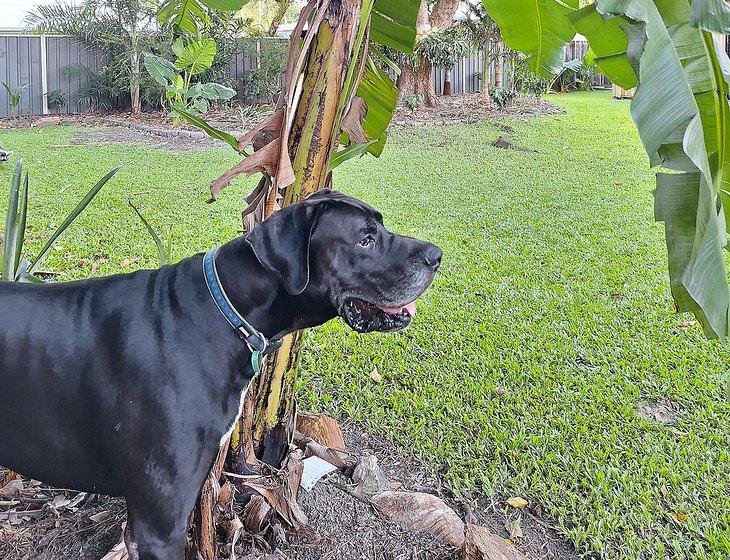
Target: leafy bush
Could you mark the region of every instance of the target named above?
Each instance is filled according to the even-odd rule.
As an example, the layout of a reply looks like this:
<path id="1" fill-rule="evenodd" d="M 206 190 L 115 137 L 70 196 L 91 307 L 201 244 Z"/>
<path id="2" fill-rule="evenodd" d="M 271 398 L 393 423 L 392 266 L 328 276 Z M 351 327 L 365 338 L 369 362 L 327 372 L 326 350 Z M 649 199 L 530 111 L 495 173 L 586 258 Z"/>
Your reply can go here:
<path id="1" fill-rule="evenodd" d="M 416 54 L 422 58 L 430 61 L 439 67 L 449 70 L 453 69 L 457 62 L 469 53 L 469 45 L 461 36 L 454 27 L 442 31 L 429 33 L 418 42 L 416 49 Z"/>
<path id="2" fill-rule="evenodd" d="M 410 93 L 403 96 L 403 101 L 404 105 L 410 109 L 411 111 L 415 111 L 417 109 L 422 105 L 423 101 L 423 95 L 419 94 Z"/>
<path id="3" fill-rule="evenodd" d="M 526 64 L 524 58 L 520 56 L 515 60 L 514 89 L 523 94 L 536 95 L 540 95 L 546 92 L 550 86 L 550 81 L 543 78 L 534 73 Z"/>
<path id="4" fill-rule="evenodd" d="M 108 110 L 120 105 L 127 89 L 124 84 L 119 82 L 118 78 L 110 67 L 105 67 L 99 72 L 95 72 L 83 64 L 77 63 L 64 67 L 64 73 L 65 77 L 80 79 L 82 84 L 78 91 L 78 101 L 87 104 L 93 110 Z"/>
<path id="5" fill-rule="evenodd" d="M 259 66 L 246 72 L 239 82 L 239 90 L 244 100 L 248 102 L 271 102 L 276 94 L 281 88 L 281 79 L 285 70 L 288 50 L 287 46 L 284 42 L 272 39 L 261 39 L 260 44 L 260 52 L 256 54 L 256 40 L 242 40 L 239 45 L 244 55 L 253 58 L 258 58 Z"/>
<path id="6" fill-rule="evenodd" d="M 60 109 L 67 104 L 67 97 L 66 92 L 60 89 L 54 89 L 46 94 L 48 107 L 52 109 Z"/>
<path id="7" fill-rule="evenodd" d="M 518 92 L 514 90 L 501 87 L 497 87 L 492 90 L 490 94 L 491 98 L 500 110 L 504 110 L 518 95 Z"/>
<path id="8" fill-rule="evenodd" d="M 174 117 L 180 110 L 204 113 L 208 110 L 210 101 L 227 100 L 235 96 L 236 92 L 230 88 L 214 82 L 206 83 L 199 82 L 192 84 L 192 78 L 211 68 L 217 50 L 215 40 L 208 38 L 204 38 L 194 41 L 190 41 L 186 44 L 180 39 L 176 40 L 172 48 L 176 58 L 174 63 L 166 59 L 147 52 L 144 57 L 144 64 L 151 77 L 164 89 L 166 99 L 174 109 Z"/>
<path id="9" fill-rule="evenodd" d="M 120 168 L 115 168 L 110 171 L 88 192 L 46 242 L 35 258 L 29 261 L 22 258 L 23 247 L 25 238 L 28 201 L 29 197 L 29 181 L 28 174 L 23 172 L 23 159 L 19 158 L 16 164 L 11 184 L 3 238 L 3 247 L 0 253 L 0 281 L 13 281 L 37 283 L 43 283 L 43 279 L 33 274 L 37 265 L 52 247 L 55 242 L 85 209 L 111 177 L 115 175 Z"/>

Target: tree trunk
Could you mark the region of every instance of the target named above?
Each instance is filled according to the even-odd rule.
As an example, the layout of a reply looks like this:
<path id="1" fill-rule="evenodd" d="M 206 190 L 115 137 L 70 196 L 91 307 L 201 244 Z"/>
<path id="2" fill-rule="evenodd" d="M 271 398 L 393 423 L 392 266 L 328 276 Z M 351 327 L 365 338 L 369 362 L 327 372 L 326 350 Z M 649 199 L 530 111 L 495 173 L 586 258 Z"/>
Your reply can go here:
<path id="1" fill-rule="evenodd" d="M 278 0 L 277 5 L 276 11 L 274 15 L 271 23 L 268 30 L 267 35 L 271 37 L 276 36 L 277 31 L 287 11 L 291 5 L 292 0 Z"/>
<path id="2" fill-rule="evenodd" d="M 481 85 L 481 96 L 486 105 L 491 103 L 490 87 L 491 83 L 491 66 L 490 53 L 488 49 L 484 49 L 482 54 L 483 60 L 483 65 Z"/>
<path id="3" fill-rule="evenodd" d="M 503 62 L 502 53 L 503 51 L 501 41 L 497 46 L 495 55 L 494 64 L 495 83 L 495 87 L 503 87 Z"/>
<path id="4" fill-rule="evenodd" d="M 137 30 L 133 29 L 131 33 L 130 74 L 130 86 L 131 108 L 132 115 L 139 115 L 141 111 L 140 80 L 140 68 L 139 36 Z"/>
<path id="5" fill-rule="evenodd" d="M 442 95 L 446 96 L 450 96 L 452 93 L 452 71 L 448 69 L 445 72 L 444 82 L 442 91 Z"/>
<path id="6" fill-rule="evenodd" d="M 283 204 L 295 203 L 325 186 L 328 180 L 328 161 L 339 140 L 339 119 L 338 108 L 341 98 L 344 78 L 353 55 L 353 45 L 350 39 L 353 27 L 358 23 L 362 0 L 342 0 L 331 4 L 328 15 L 321 23 L 310 51 L 300 98 L 293 122 L 289 145 L 289 152 L 297 180 L 283 193 Z M 259 382 L 253 418 L 253 446 L 258 458 L 275 467 L 280 467 L 287 454 L 295 413 L 294 392 L 298 349 L 301 339 L 300 332 L 285 337 L 282 348 L 268 360 Z"/>
<path id="7" fill-rule="evenodd" d="M 400 97 L 407 94 L 415 94 L 420 96 L 425 106 L 432 107 L 436 107 L 438 102 L 433 83 L 431 62 L 425 61 L 416 69 L 404 64 L 399 79 L 399 93 Z"/>
<path id="8" fill-rule="evenodd" d="M 398 80 L 399 96 L 412 93 L 421 96 L 425 105 L 432 108 L 439 104 L 435 93 L 432 76 L 432 62 L 426 59 L 421 61 L 416 69 L 406 63 L 402 65 L 402 72 Z M 429 13 L 427 0 L 421 0 L 416 27 L 417 35 L 420 39 L 432 31 L 439 31 L 451 26 L 453 18 L 460 4 L 459 0 L 437 0 L 430 14 Z M 451 91 L 450 79 L 449 86 L 444 85 L 444 91 L 449 91 L 443 95 L 449 95 Z"/>

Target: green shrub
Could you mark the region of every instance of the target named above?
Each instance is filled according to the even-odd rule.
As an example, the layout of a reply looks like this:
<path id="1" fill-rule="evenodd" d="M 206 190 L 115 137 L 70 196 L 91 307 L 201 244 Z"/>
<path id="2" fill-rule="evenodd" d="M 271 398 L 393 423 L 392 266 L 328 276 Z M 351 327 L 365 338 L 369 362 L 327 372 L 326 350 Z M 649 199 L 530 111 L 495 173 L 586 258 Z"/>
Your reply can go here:
<path id="1" fill-rule="evenodd" d="M 518 92 L 514 90 L 501 87 L 496 87 L 491 91 L 490 96 L 493 101 L 497 106 L 500 110 L 504 110 L 518 95 Z"/>
<path id="2" fill-rule="evenodd" d="M 67 97 L 66 92 L 60 89 L 54 89 L 46 94 L 48 107 L 53 110 L 54 109 L 60 109 L 67 104 Z"/>

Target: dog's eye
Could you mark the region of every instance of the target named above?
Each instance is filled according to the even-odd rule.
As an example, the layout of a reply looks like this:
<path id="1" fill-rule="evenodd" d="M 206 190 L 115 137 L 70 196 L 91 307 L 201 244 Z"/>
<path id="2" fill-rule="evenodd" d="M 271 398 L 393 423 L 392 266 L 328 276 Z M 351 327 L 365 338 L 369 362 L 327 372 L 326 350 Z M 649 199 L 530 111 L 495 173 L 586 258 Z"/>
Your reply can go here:
<path id="1" fill-rule="evenodd" d="M 367 247 L 371 245 L 374 241 L 374 240 L 371 236 L 367 236 L 358 242 L 357 244 L 362 247 Z"/>

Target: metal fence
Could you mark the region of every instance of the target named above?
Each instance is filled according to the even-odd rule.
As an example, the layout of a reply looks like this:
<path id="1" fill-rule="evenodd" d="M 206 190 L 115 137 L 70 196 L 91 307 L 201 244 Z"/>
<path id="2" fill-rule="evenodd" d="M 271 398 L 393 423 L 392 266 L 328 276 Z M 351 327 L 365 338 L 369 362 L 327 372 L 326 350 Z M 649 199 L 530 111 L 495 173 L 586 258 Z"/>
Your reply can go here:
<path id="1" fill-rule="evenodd" d="M 88 105 L 79 101 L 79 91 L 88 84 L 84 78 L 68 77 L 64 71 L 68 65 L 82 64 L 97 73 L 104 65 L 100 53 L 69 37 L 19 35 L 0 35 L 0 79 L 12 88 L 25 84 L 20 110 L 24 114 L 81 113 L 89 110 Z M 474 93 L 480 91 L 482 76 L 485 70 L 483 57 L 480 53 L 461 59 L 452 72 L 452 87 L 454 93 Z M 231 81 L 237 84 L 250 71 L 260 66 L 261 38 L 235 54 L 229 69 Z M 565 61 L 582 58 L 589 47 L 586 41 L 575 41 L 566 48 Z M 67 103 L 60 109 L 49 110 L 47 93 L 60 89 L 65 95 Z M 0 87 L 0 117 L 10 116 L 12 112 L 9 96 L 4 88 Z M 435 67 L 433 74 L 434 90 L 441 95 L 446 71 Z M 600 74 L 592 81 L 595 86 L 610 86 L 608 80 Z M 494 63 L 487 68 L 488 75 L 494 77 Z M 509 80 L 510 73 L 509 68 L 505 68 L 504 79 Z M 273 41 L 286 41 L 281 39 L 262 39 Z M 238 99 L 244 99 L 240 89 Z"/>

